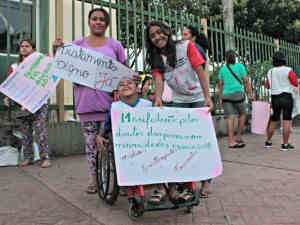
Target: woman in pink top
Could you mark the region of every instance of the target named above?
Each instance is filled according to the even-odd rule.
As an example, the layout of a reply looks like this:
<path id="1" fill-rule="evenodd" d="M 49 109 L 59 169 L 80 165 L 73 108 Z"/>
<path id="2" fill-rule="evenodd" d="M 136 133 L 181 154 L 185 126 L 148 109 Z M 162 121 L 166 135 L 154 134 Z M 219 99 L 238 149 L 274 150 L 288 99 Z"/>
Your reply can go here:
<path id="1" fill-rule="evenodd" d="M 75 84 L 74 88 L 75 106 L 76 112 L 79 116 L 81 122 L 82 130 L 85 140 L 85 145 L 87 160 L 88 161 L 91 180 L 86 190 L 87 193 L 97 193 L 96 184 L 96 138 L 98 134 L 102 132 L 106 114 L 109 110 L 113 100 L 112 93 L 97 90 L 81 85 Z M 73 43 L 82 47 L 93 50 L 110 57 L 124 64 L 126 64 L 125 52 L 123 47 L 120 42 L 111 38 L 105 37 L 105 32 L 110 22 L 110 17 L 106 10 L 102 8 L 94 8 L 89 13 L 88 18 L 88 22 L 90 30 L 90 35 L 87 36 L 74 41 Z M 54 54 L 58 47 L 62 46 L 63 40 L 58 38 L 54 41 L 53 46 Z"/>

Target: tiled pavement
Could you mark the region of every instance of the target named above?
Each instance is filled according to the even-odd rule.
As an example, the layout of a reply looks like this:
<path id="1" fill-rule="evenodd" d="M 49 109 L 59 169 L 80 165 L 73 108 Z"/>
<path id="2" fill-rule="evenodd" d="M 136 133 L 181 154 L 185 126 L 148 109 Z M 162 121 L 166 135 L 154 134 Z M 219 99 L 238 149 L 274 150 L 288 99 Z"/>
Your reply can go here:
<path id="1" fill-rule="evenodd" d="M 0 168 L 0 225 L 96 225 L 100 224 L 111 225 L 129 225 L 133 224 L 144 225 L 168 224 L 173 225 L 193 224 L 202 225 L 300 225 L 300 151 L 297 147 L 295 151 L 285 152 L 279 151 L 281 135 L 276 134 L 273 141 L 274 147 L 270 150 L 263 149 L 264 137 L 249 134 L 244 137 L 247 143 L 246 148 L 233 150 L 226 147 L 226 138 L 219 139 L 224 167 L 223 175 L 215 179 L 212 186 L 213 193 L 206 199 L 202 200 L 199 206 L 194 209 L 194 214 L 185 214 L 183 210 L 163 211 L 146 213 L 142 219 L 136 222 L 131 221 L 127 215 L 127 199 L 121 196 L 113 207 L 105 205 L 96 195 L 88 195 L 83 192 L 87 182 L 86 174 L 87 168 L 84 156 L 79 156 L 55 159 L 51 169 L 42 169 L 37 166 L 28 167 L 23 169 L 11 167 L 7 168 Z M 293 131 L 291 140 L 296 146 L 300 146 L 300 127 Z"/>

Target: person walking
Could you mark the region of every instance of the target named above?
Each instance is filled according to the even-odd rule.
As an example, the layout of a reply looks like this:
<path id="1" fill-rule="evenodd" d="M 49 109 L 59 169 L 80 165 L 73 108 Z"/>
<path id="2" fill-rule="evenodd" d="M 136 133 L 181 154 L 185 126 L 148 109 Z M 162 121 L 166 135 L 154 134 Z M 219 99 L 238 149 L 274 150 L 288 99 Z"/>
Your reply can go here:
<path id="1" fill-rule="evenodd" d="M 286 66 L 286 61 L 285 56 L 282 52 L 278 51 L 273 54 L 273 68 L 268 71 L 267 76 L 266 83 L 266 87 L 271 90 L 271 105 L 273 112 L 272 116 L 271 116 L 269 125 L 267 129 L 267 138 L 265 142 L 265 148 L 272 148 L 272 143 L 271 139 L 273 135 L 277 125 L 280 120 L 282 113 L 282 128 L 283 126 L 282 139 L 283 142 L 280 150 L 285 151 L 293 150 L 294 146 L 289 143 L 289 139 L 291 127 L 292 119 L 293 102 L 293 98 L 292 94 L 294 88 L 298 86 L 298 80 L 296 75 L 292 68 Z"/>
<path id="2" fill-rule="evenodd" d="M 22 134 L 22 143 L 24 155 L 24 160 L 19 163 L 19 166 L 24 167 L 34 163 L 33 141 L 35 134 L 35 139 L 39 149 L 40 158 L 42 162 L 41 165 L 42 168 L 47 168 L 51 166 L 51 162 L 49 157 L 48 134 L 47 126 L 48 110 L 48 104 L 44 104 L 36 113 L 31 113 L 24 108 L 19 105 L 17 113 L 17 118 L 20 122 L 20 130 Z M 31 54 L 36 51 L 35 43 L 31 40 L 27 39 L 20 40 L 19 49 L 19 57 L 18 61 L 9 67 L 8 75 L 12 74 L 19 65 L 27 57 Z M 7 97 L 4 97 L 4 105 L 9 106 L 11 100 Z"/>
<path id="3" fill-rule="evenodd" d="M 92 194 L 97 192 L 96 183 L 96 151 L 97 153 L 96 139 L 97 135 L 102 132 L 106 114 L 110 109 L 113 98 L 113 93 L 97 90 L 81 85 L 75 84 L 74 88 L 75 106 L 76 112 L 79 116 L 83 133 L 85 140 L 85 146 L 86 156 L 89 166 L 89 171 L 91 179 L 86 189 L 87 193 Z M 106 37 L 105 33 L 110 23 L 110 17 L 107 11 L 102 8 L 93 8 L 88 15 L 88 23 L 90 31 L 90 35 L 86 36 L 72 42 L 79 46 L 93 50 L 110 57 L 119 62 L 126 65 L 126 60 L 125 51 L 121 43 L 115 39 Z M 63 46 L 63 41 L 61 38 L 57 38 L 53 44 L 54 55 L 58 47 Z"/>
<path id="4" fill-rule="evenodd" d="M 221 68 L 218 75 L 219 81 L 219 87 L 218 91 L 219 97 L 219 103 L 221 107 L 223 107 L 225 116 L 227 116 L 228 148 L 241 148 L 246 145 L 242 138 L 242 134 L 244 127 L 246 119 L 246 114 L 245 97 L 244 88 L 245 88 L 251 101 L 255 100 L 247 73 L 247 72 L 243 64 L 236 62 L 236 53 L 232 50 L 228 50 L 225 55 L 225 64 Z M 238 116 L 238 129 L 237 134 L 235 139 L 234 137 L 234 124 L 235 116 Z"/>

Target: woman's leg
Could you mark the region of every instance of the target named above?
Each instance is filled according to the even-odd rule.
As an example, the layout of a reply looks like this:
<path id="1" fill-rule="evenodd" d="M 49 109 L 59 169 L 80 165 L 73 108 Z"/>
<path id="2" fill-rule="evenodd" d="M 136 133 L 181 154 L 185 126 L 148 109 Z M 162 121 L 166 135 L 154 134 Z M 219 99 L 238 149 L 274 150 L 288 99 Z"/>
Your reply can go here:
<path id="1" fill-rule="evenodd" d="M 290 136 L 291 124 L 291 120 L 284 120 L 282 121 L 283 129 L 283 144 L 288 144 L 289 136 Z"/>
<path id="2" fill-rule="evenodd" d="M 96 191 L 96 155 L 97 151 L 96 142 L 96 137 L 99 133 L 100 127 L 103 125 L 99 122 L 92 121 L 94 122 L 81 122 L 82 130 L 85 140 L 85 145 L 86 157 L 89 167 L 89 171 L 91 178 L 91 180 L 89 184 L 87 189 L 87 193 L 95 193 Z"/>
<path id="3" fill-rule="evenodd" d="M 236 144 L 235 140 L 234 139 L 234 119 L 235 119 L 234 115 L 228 115 L 227 120 L 227 124 L 228 138 L 228 142 L 229 146 L 232 146 Z"/>
<path id="4" fill-rule="evenodd" d="M 51 164 L 49 158 L 49 149 L 48 136 L 47 121 L 48 107 L 49 106 L 45 105 L 35 114 L 35 119 L 33 122 L 33 129 L 35 133 L 36 141 L 37 145 L 38 145 L 40 157 L 43 162 L 41 166 L 41 167 L 46 168 L 51 166 Z"/>
<path id="5" fill-rule="evenodd" d="M 238 124 L 238 130 L 236 138 L 237 141 L 242 141 L 242 133 L 245 125 L 246 117 L 246 113 L 242 113 L 241 115 L 240 113 Z"/>
<path id="6" fill-rule="evenodd" d="M 20 163 L 20 166 L 26 166 L 32 163 L 34 159 L 33 148 L 33 138 L 32 121 L 32 117 L 30 116 L 28 116 L 21 119 L 20 131 L 22 134 L 22 143 L 23 149 L 24 159 L 25 160 Z"/>

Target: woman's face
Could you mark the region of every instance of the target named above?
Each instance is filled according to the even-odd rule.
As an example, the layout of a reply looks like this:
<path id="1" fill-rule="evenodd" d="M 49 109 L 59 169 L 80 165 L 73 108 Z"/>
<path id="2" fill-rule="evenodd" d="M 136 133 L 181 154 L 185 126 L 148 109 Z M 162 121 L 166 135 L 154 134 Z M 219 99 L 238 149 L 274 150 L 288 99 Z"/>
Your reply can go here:
<path id="1" fill-rule="evenodd" d="M 89 25 L 91 33 L 95 35 L 100 36 L 104 35 L 108 24 L 106 24 L 105 17 L 102 11 L 97 11 L 93 12 L 89 20 Z"/>
<path id="2" fill-rule="evenodd" d="M 20 48 L 20 55 L 24 57 L 28 57 L 27 56 L 34 52 L 34 50 L 32 46 L 29 42 L 25 41 L 23 41 L 22 43 L 21 41 Z"/>
<path id="3" fill-rule="evenodd" d="M 167 45 L 168 41 L 168 36 L 163 33 L 161 27 L 157 26 L 151 26 L 149 29 L 149 38 L 153 45 L 160 49 L 165 47 Z"/>
<path id="4" fill-rule="evenodd" d="M 189 29 L 185 27 L 182 34 L 182 39 L 185 40 L 192 40 L 193 38 L 191 34 Z"/>

